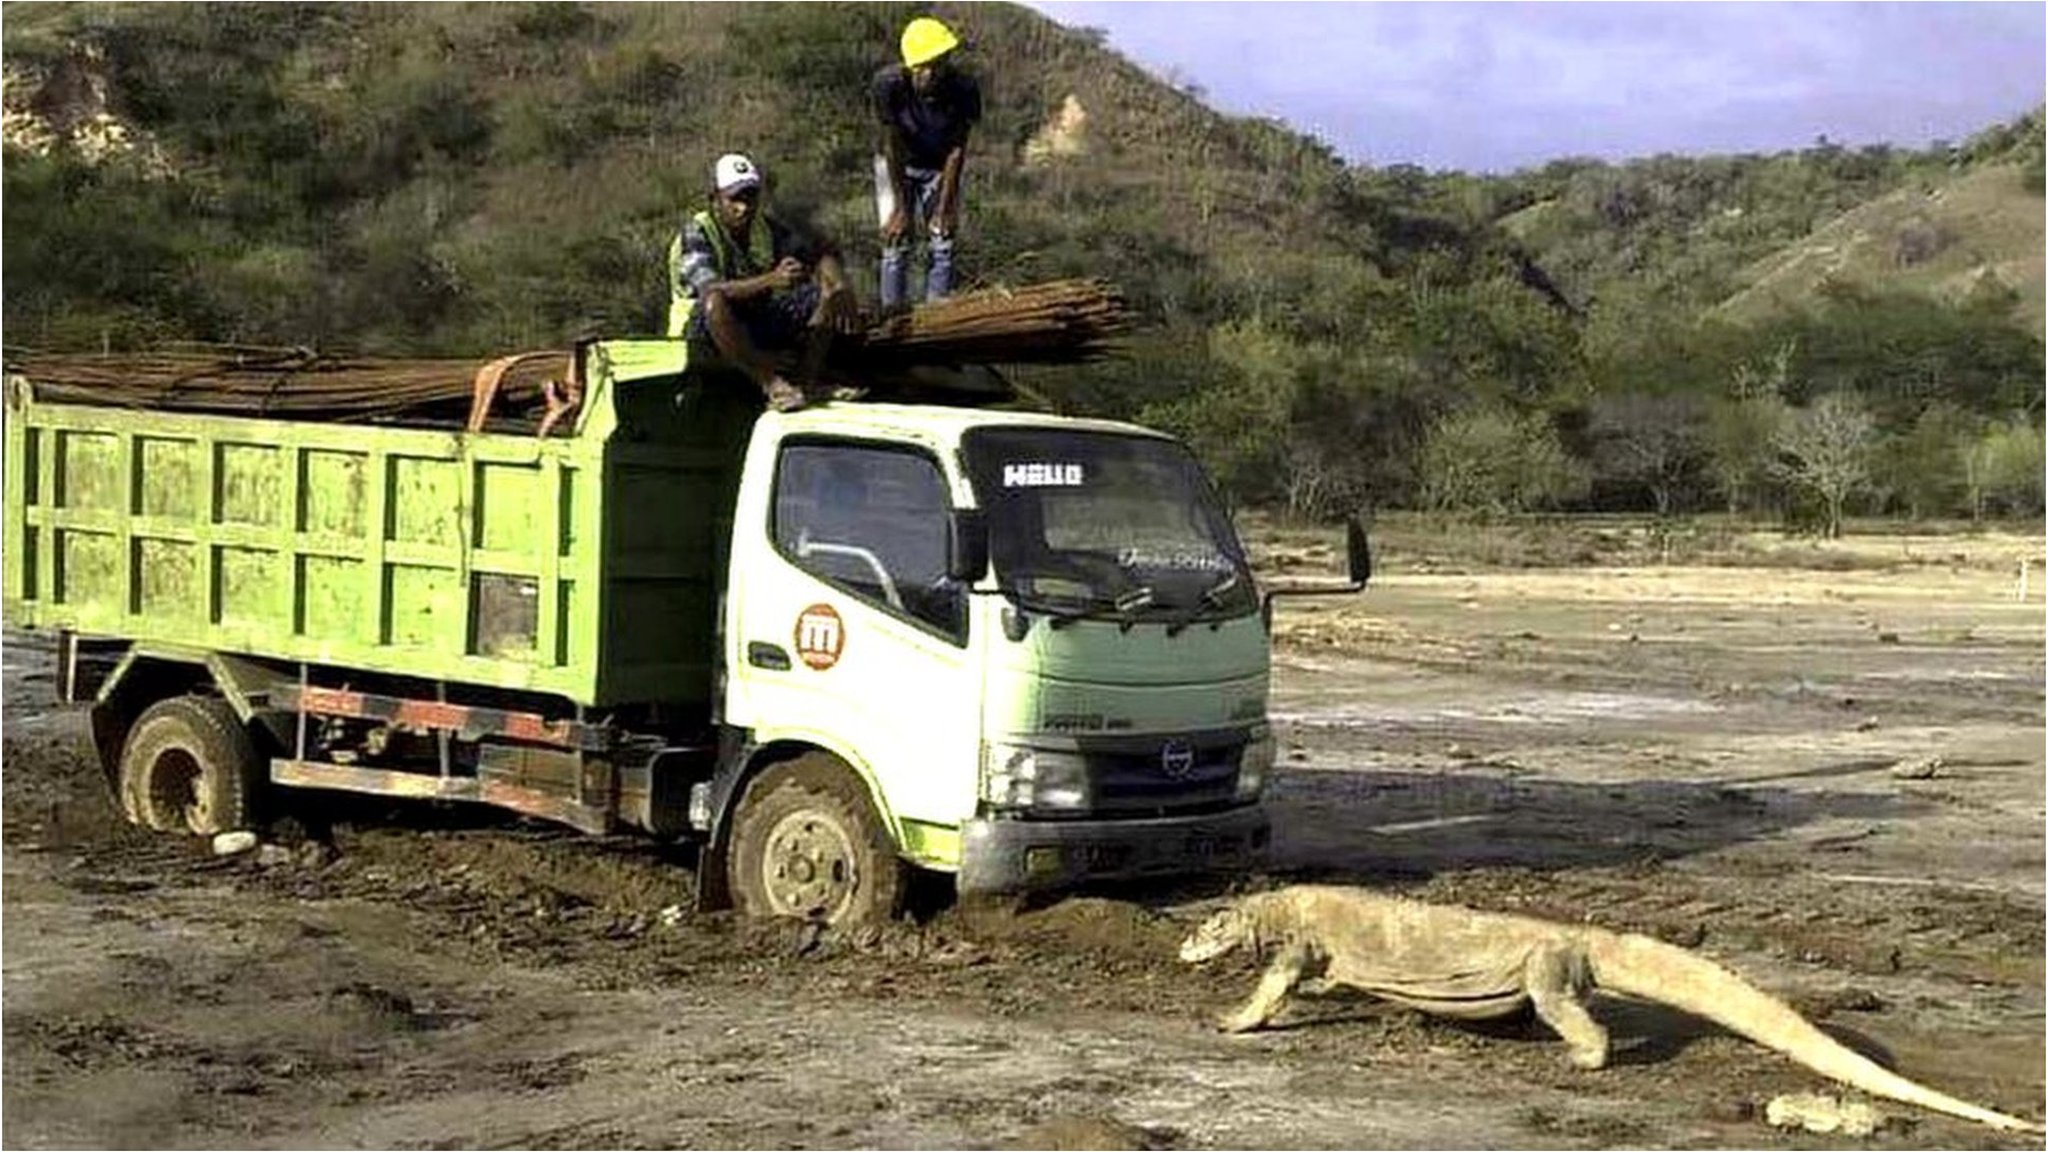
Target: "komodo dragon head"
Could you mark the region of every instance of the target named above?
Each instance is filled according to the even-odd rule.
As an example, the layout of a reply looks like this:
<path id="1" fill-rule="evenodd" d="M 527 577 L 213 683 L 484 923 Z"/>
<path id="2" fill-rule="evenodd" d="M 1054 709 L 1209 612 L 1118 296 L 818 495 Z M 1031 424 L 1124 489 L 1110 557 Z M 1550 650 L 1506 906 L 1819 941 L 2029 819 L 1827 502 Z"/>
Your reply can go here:
<path id="1" fill-rule="evenodd" d="M 1258 944 L 1258 926 L 1255 918 L 1240 907 L 1233 907 L 1214 914 L 1183 940 L 1178 951 L 1181 961 L 1198 964 L 1214 959 L 1240 947 L 1249 947 L 1256 952 Z"/>

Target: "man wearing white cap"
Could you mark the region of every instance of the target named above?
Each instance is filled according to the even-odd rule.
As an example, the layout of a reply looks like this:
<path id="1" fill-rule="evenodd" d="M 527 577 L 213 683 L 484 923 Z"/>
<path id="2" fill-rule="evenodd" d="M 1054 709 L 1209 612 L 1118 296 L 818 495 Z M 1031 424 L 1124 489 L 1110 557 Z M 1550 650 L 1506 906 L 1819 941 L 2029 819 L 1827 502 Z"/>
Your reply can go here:
<path id="1" fill-rule="evenodd" d="M 716 161 L 709 207 L 692 215 L 671 242 L 668 258 L 671 297 L 669 336 L 700 340 L 709 339 L 721 354 L 754 377 L 773 407 L 786 412 L 805 406 L 804 392 L 781 374 L 774 354 L 803 345 L 801 380 L 816 374 L 833 333 L 854 330 L 858 309 L 836 253 L 823 245 L 808 244 L 760 207 L 764 184 L 758 167 L 745 155 L 730 153 Z"/>

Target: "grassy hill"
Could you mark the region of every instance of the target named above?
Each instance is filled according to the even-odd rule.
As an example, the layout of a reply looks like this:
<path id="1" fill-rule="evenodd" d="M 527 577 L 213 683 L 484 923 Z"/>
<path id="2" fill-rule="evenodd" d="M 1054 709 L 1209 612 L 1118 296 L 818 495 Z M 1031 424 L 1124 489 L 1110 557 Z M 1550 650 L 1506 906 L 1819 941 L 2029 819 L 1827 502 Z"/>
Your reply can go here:
<path id="1" fill-rule="evenodd" d="M 6 262 L 15 339 L 96 345 L 125 331 L 443 351 L 543 343 L 584 328 L 651 329 L 660 313 L 661 249 L 678 219 L 700 201 L 708 163 L 723 150 L 750 150 L 769 167 L 781 205 L 840 239 L 864 271 L 875 255 L 868 160 L 875 141 L 863 94 L 915 4 L 426 4 L 102 5 L 15 3 L 6 8 L 8 219 L 35 232 Z M 1733 317 L 1838 263 L 1852 274 L 1933 244 L 1902 281 L 1947 289 L 1984 267 L 2039 305 L 2040 217 L 1980 164 L 1948 195 L 1945 158 L 1876 146 L 1852 152 L 1830 145 L 1770 156 L 1659 157 L 1622 165 L 1566 160 L 1502 178 L 1347 168 L 1323 143 L 1270 121 L 1224 116 L 1104 47 L 1099 36 L 1006 4 L 930 5 L 964 33 L 989 101 L 969 173 L 969 283 L 1113 273 L 1162 326 L 1255 314 L 1346 335 L 1401 292 L 1420 265 L 1462 283 L 1527 273 L 1514 256 L 1533 257 L 1568 302 L 1645 295 L 1663 307 L 1705 309 L 1728 299 Z M 1851 259 L 1830 220 L 1936 181 L 1926 212 L 1892 207 Z M 2038 147 L 2039 118 L 1998 147 Z M 54 154 L 93 168 L 23 163 Z"/>
<path id="2" fill-rule="evenodd" d="M 2038 337 L 2043 334 L 2048 292 L 2044 287 L 2043 199 L 2025 186 L 2019 164 L 1997 163 L 1936 179 L 1917 180 L 1855 208 L 1743 271 L 1745 286 L 1714 309 L 1717 315 L 1739 321 L 1760 319 L 1782 309 L 1807 303 L 1827 284 L 1848 284 L 1879 291 L 1911 291 L 1955 302 L 1986 296 L 2011 296 L 2014 315 Z"/>
<path id="3" fill-rule="evenodd" d="M 580 325 L 650 329 L 660 311 L 662 247 L 681 217 L 701 203 L 711 160 L 726 150 L 750 151 L 768 167 L 780 205 L 841 239 L 865 269 L 875 252 L 869 161 L 876 137 L 865 102 L 869 74 L 888 59 L 912 5 L 402 4 L 103 6 L 9 5 L 6 26 L 11 145 L 60 138 L 106 160 L 120 153 L 83 142 L 105 123 L 150 162 L 67 173 L 60 193 L 79 203 L 138 200 L 143 210 L 120 214 L 154 234 L 158 216 L 178 216 L 184 237 L 126 234 L 121 219 L 71 219 L 26 179 L 10 187 L 9 222 L 33 218 L 43 232 L 149 266 L 87 297 L 88 283 L 62 284 L 67 319 L 9 305 L 28 338 L 66 340 L 134 311 L 79 317 L 82 304 L 127 305 L 229 338 L 473 349 L 547 342 Z M 996 282 L 1115 272 L 1161 313 L 1215 314 L 1263 291 L 1273 251 L 1347 249 L 1331 206 L 1345 169 L 1325 148 L 1274 125 L 1222 117 L 1099 45 L 1020 7 L 934 5 L 964 33 L 989 102 L 969 174 L 969 278 Z M 55 268 L 39 248 L 7 262 L 9 279 L 40 298 Z M 1030 148 L 1071 98 L 1086 120 L 1063 151 Z M 262 295 L 287 296 L 266 309 L 242 307 Z"/>
<path id="4" fill-rule="evenodd" d="M 404 355 L 479 355 L 657 330 L 666 304 L 664 249 L 681 220 L 703 202 L 714 157 L 746 150 L 770 173 L 772 207 L 837 239 L 865 291 L 879 251 L 871 200 L 869 82 L 910 16 L 932 11 L 962 32 L 987 105 L 969 161 L 960 271 L 967 287 L 1100 275 L 1119 281 L 1143 321 L 1124 359 L 1080 369 L 1035 369 L 1024 382 L 1063 410 L 1142 418 L 1187 436 L 1234 499 L 1319 513 L 1469 491 L 1427 473 L 1486 462 L 1512 502 L 1640 501 L 1647 488 L 1619 444 L 1638 394 L 1716 402 L 1734 378 L 1789 347 L 1787 402 L 1843 387 L 1883 402 L 1887 430 L 1910 426 L 1943 388 L 1963 415 L 1929 434 L 1928 458 L 1949 469 L 1954 440 L 2039 388 L 2041 114 L 1984 131 L 1956 153 L 1828 145 L 1766 156 L 1658 157 L 1617 165 L 1571 158 L 1505 177 L 1347 166 L 1322 142 L 1272 121 L 1223 115 L 1104 46 L 1101 36 L 1008 4 L 285 3 L 164 5 L 8 3 L 0 39 L 4 83 L 4 320 L 8 345 L 83 350 L 198 339 Z M 1823 274 L 1982 296 L 1987 271 L 2020 292 L 2031 327 L 1918 296 L 1804 313 L 1796 306 Z M 1655 483 L 1685 504 L 1714 491 L 1697 429 Z M 2018 171 L 2036 190 L 2030 230 Z M 1910 333 L 1879 349 L 1868 332 Z"/>
<path id="5" fill-rule="evenodd" d="M 1580 299 L 1639 300 L 1739 321 L 1758 321 L 1776 308 L 1803 303 L 1827 275 L 1877 291 L 1925 292 L 1949 300 L 1973 287 L 1985 269 L 2021 294 L 2028 324 L 2040 332 L 2043 117 L 2038 109 L 2007 124 L 1993 125 L 1954 148 L 1943 143 L 1917 152 L 1879 144 L 1852 150 L 1822 140 L 1808 148 L 1766 155 L 1660 156 L 1617 164 L 1567 159 L 1500 178 L 1492 184 L 1500 227 L 1530 249 L 1568 291 Z"/>

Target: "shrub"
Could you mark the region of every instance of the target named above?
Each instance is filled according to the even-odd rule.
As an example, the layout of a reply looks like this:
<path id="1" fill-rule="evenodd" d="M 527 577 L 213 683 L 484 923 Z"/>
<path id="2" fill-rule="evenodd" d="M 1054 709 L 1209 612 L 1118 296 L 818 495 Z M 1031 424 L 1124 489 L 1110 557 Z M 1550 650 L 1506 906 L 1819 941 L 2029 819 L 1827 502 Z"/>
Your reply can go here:
<path id="1" fill-rule="evenodd" d="M 1558 506 L 1585 493 L 1589 483 L 1588 469 L 1566 451 L 1554 428 L 1545 419 L 1494 405 L 1448 415 L 1435 426 L 1423 449 L 1422 475 L 1425 502 L 1433 508 L 1483 513 L 1511 513 Z"/>

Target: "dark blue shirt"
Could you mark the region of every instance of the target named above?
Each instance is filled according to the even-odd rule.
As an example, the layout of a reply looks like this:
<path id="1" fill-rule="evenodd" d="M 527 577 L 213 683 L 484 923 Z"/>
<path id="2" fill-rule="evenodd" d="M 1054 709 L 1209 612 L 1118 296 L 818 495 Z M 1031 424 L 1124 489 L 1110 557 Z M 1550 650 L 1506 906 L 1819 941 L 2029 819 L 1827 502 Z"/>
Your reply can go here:
<path id="1" fill-rule="evenodd" d="M 936 170 L 943 166 L 949 153 L 963 143 L 983 112 L 979 85 L 971 75 L 951 67 L 941 69 L 928 96 L 919 97 L 905 67 L 893 63 L 875 73 L 872 95 L 877 116 L 901 142 L 903 163 L 909 168 Z"/>

